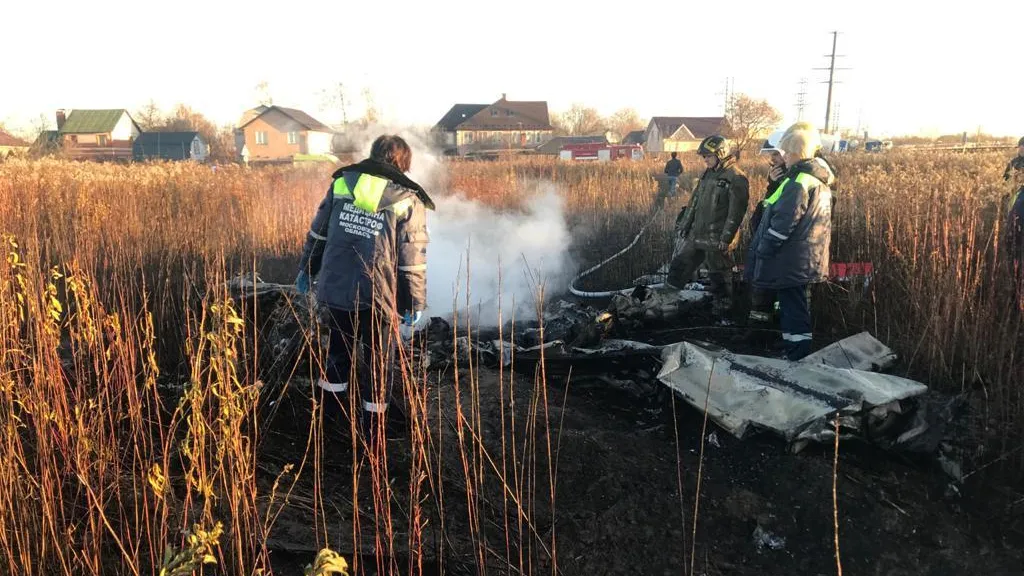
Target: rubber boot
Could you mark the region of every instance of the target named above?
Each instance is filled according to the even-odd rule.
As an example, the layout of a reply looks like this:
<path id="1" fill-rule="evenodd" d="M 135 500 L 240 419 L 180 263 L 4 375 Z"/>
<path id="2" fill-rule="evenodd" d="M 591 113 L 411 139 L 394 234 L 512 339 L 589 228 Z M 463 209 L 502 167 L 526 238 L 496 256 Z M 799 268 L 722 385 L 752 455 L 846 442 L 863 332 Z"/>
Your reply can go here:
<path id="1" fill-rule="evenodd" d="M 727 319 L 732 306 L 732 302 L 729 293 L 729 288 L 722 273 L 715 272 L 709 274 L 710 291 L 712 295 L 713 314 L 717 317 Z"/>
<path id="2" fill-rule="evenodd" d="M 374 453 L 382 443 L 386 442 L 386 413 L 380 414 L 364 410 L 361 412 L 360 425 L 360 431 L 365 444 L 366 453 Z"/>
<path id="3" fill-rule="evenodd" d="M 324 428 L 335 427 L 348 424 L 348 405 L 347 392 L 333 392 L 317 387 L 317 400 L 320 404 L 320 412 Z"/>

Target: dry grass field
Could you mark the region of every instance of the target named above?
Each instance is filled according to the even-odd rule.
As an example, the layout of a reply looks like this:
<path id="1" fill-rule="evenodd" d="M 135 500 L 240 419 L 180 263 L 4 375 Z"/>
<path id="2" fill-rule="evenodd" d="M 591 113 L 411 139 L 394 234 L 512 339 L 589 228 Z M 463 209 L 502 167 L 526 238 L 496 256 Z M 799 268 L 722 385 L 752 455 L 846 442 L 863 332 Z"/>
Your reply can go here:
<path id="1" fill-rule="evenodd" d="M 0 226 L 6 266 L 0 288 L 0 574 L 188 574 L 207 561 L 221 574 L 269 574 L 273 566 L 267 543 L 279 514 L 297 498 L 300 472 L 320 469 L 320 449 L 298 446 L 293 462 L 271 470 L 261 458 L 260 383 L 254 370 L 253 327 L 223 286 L 235 274 L 257 271 L 264 279 L 290 282 L 311 216 L 329 180 L 327 170 L 193 166 L 183 164 L 99 165 L 47 160 L 0 162 Z M 835 260 L 874 263 L 875 274 L 865 292 L 824 287 L 814 331 L 826 340 L 867 329 L 901 353 L 903 372 L 947 393 L 970 392 L 977 462 L 995 482 L 1018 482 L 1024 471 L 1024 455 L 1018 451 L 1024 429 L 1024 308 L 1014 288 L 1001 237 L 1008 192 L 1001 179 L 1004 155 L 897 153 L 837 157 L 841 181 L 834 221 Z M 440 407 L 417 389 L 426 376 L 407 374 L 404 395 L 413 405 L 409 457 L 391 466 L 407 466 L 408 486 L 398 487 L 404 518 L 420 518 L 419 507 L 436 496 L 439 452 L 454 450 L 462 456 L 468 531 L 473 533 L 469 565 L 480 569 L 492 555 L 504 558 L 510 571 L 556 573 L 557 537 L 533 521 L 545 505 L 555 517 L 552 431 L 542 429 L 541 440 L 512 444 L 493 459 L 471 433 L 488 416 L 473 406 L 474 380 L 490 379 L 471 364 L 455 396 L 469 398 L 454 441 L 432 428 L 429 414 Z M 554 182 L 563 193 L 574 258 L 583 267 L 619 250 L 648 219 L 662 163 L 569 164 L 544 159 L 445 163 L 445 187 L 492 206 L 514 211 L 520 207 L 522 182 Z M 670 232 L 681 198 L 672 201 L 634 252 L 589 281 L 621 285 L 662 265 L 670 252 Z M 479 511 L 494 506 L 474 497 L 486 491 L 491 472 L 499 478 L 505 546 L 496 553 Z M 383 532 L 416 551 L 433 525 L 411 520 L 409 532 L 393 533 L 388 515 Z M 548 410 L 544 372 L 526 376 L 539 392 L 525 399 L 534 419 Z M 388 473 L 371 462 L 367 485 L 352 481 L 351 492 L 389 490 Z M 745 162 L 754 202 L 765 188 L 766 169 L 754 160 Z M 326 488 L 313 483 L 308 507 L 318 519 Z M 431 573 L 414 554 L 401 560 L 401 572 Z M 503 468 L 506 460 L 536 464 L 520 477 Z M 526 421 L 510 424 L 522 439 L 537 432 Z M 379 541 L 363 545 L 384 556 L 388 547 Z M 538 491 L 551 494 L 535 502 L 522 496 Z M 682 182 L 698 174 L 691 158 Z M 392 566 L 378 560 L 380 574 Z"/>

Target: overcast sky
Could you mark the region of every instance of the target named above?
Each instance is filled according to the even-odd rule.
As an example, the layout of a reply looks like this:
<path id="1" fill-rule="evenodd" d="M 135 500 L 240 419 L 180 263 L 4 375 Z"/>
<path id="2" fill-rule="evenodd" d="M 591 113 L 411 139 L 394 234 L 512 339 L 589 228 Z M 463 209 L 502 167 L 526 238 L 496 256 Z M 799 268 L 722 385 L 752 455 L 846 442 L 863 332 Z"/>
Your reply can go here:
<path id="1" fill-rule="evenodd" d="M 733 78 L 735 91 L 767 99 L 793 121 L 800 78 L 808 78 L 806 119 L 823 124 L 827 73 L 813 69 L 826 66 L 833 30 L 839 30 L 838 53 L 843 54 L 835 96 L 841 126 L 869 129 L 876 135 L 984 130 L 996 134 L 1024 134 L 1024 35 L 1024 1 L 952 3 L 871 0 L 804 3 L 733 0 L 727 2 L 513 1 L 290 1 L 264 5 L 252 0 L 182 0 L 160 3 L 115 0 L 6 2 L 0 25 L 3 51 L 0 87 L 0 120 L 20 128 L 58 108 L 137 108 L 153 98 L 162 108 L 185 102 L 219 123 L 230 124 L 257 101 L 256 85 L 265 80 L 275 104 L 301 108 L 328 123 L 340 122 L 340 113 L 322 108 L 321 91 L 344 82 L 354 116 L 362 114 L 364 89 L 369 88 L 385 120 L 399 123 L 434 124 L 454 102 L 490 103 L 506 92 L 509 99 L 547 100 L 553 114 L 578 101 L 607 113 L 630 106 L 643 115 L 720 115 L 726 78 Z"/>

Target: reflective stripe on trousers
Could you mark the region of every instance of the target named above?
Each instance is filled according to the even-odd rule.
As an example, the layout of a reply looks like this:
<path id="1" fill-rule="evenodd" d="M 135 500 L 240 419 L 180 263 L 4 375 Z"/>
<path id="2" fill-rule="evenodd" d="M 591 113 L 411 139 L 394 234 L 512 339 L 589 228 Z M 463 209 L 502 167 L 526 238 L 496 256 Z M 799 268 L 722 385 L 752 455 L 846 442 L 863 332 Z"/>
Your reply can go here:
<path id="1" fill-rule="evenodd" d="M 321 378 L 322 379 L 318 379 L 317 385 L 325 391 L 337 393 L 342 392 L 346 392 L 348 389 L 348 382 L 337 383 L 333 383 Z"/>
<path id="2" fill-rule="evenodd" d="M 801 359 L 809 354 L 812 340 L 812 322 L 809 304 L 809 287 L 805 285 L 780 289 L 776 292 L 780 306 L 780 325 L 783 335 L 787 358 L 794 361 Z"/>

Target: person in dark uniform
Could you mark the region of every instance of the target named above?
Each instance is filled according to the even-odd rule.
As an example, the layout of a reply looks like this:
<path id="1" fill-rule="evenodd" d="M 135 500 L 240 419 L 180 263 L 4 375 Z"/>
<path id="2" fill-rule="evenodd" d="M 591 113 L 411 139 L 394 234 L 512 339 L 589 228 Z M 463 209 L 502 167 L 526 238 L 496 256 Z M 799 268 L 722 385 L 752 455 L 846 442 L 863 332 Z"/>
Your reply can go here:
<path id="1" fill-rule="evenodd" d="M 703 159 L 707 168 L 702 175 L 688 207 L 684 208 L 677 218 L 676 229 L 682 242 L 679 252 L 670 263 L 665 285 L 670 289 L 682 289 L 691 279 L 701 264 L 706 262 L 709 270 L 710 286 L 717 312 L 721 313 L 730 308 L 729 291 L 731 285 L 725 277 L 732 267 L 730 252 L 737 237 L 737 232 L 746 212 L 749 198 L 749 180 L 737 166 L 729 141 L 719 134 L 704 138 L 696 151 Z"/>
<path id="2" fill-rule="evenodd" d="M 348 392 L 350 382 L 358 382 L 361 431 L 371 446 L 381 438 L 393 380 L 392 362 L 399 339 L 398 322 L 414 327 L 426 308 L 426 249 L 429 241 L 426 224 L 426 210 L 435 208 L 424 189 L 405 175 L 413 160 L 410 146 L 399 136 L 383 135 L 373 143 L 369 159 L 334 171 L 333 181 L 314 218 L 303 249 L 296 286 L 299 293 L 309 292 L 311 281 L 317 279 L 317 300 L 326 307 L 331 319 L 326 376 L 317 382 L 325 407 L 343 405 L 337 395 Z"/>

